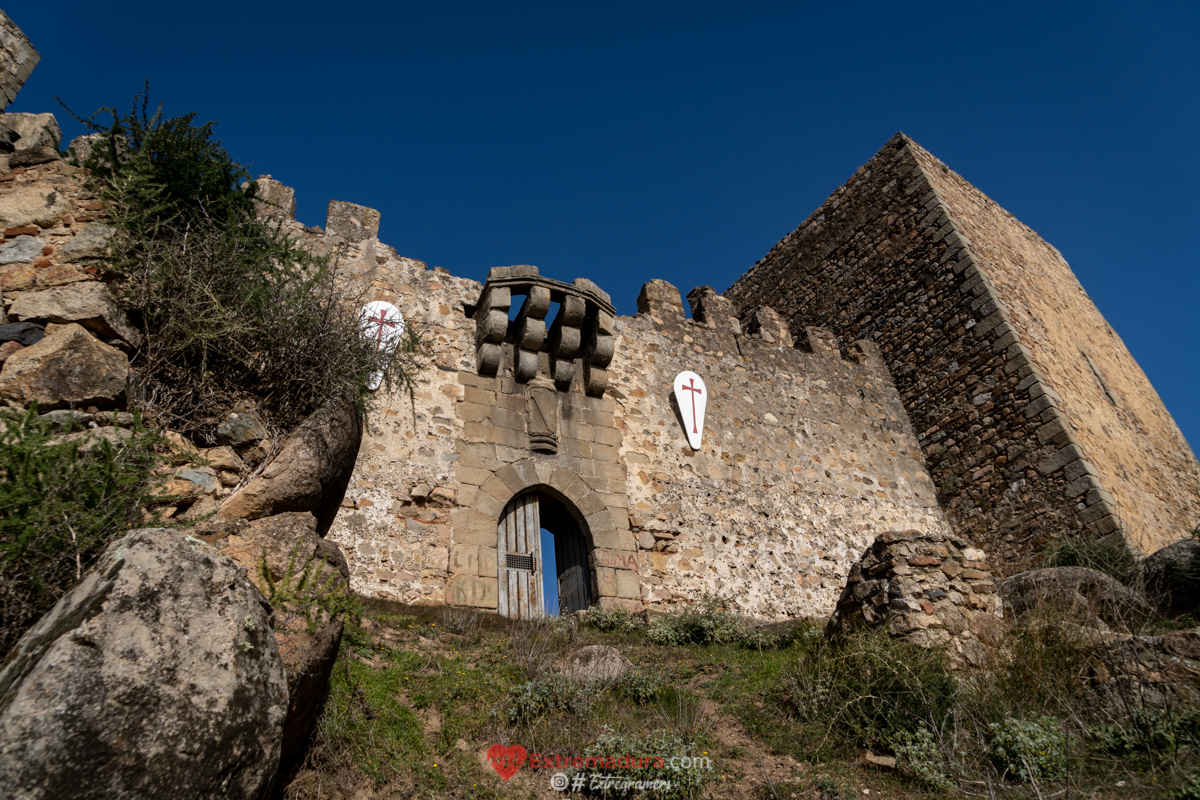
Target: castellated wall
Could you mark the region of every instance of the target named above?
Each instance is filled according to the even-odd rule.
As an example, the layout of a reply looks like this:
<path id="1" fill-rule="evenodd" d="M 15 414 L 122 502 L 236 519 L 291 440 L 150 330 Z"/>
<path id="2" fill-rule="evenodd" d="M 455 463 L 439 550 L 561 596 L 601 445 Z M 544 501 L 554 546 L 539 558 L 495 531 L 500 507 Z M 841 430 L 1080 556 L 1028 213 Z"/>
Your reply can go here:
<path id="1" fill-rule="evenodd" d="M 1030 565 L 1041 548 L 1054 537 L 1120 535 L 1146 553 L 1184 536 L 1200 519 L 1200 473 L 1194 455 L 1136 362 L 1086 295 L 1059 252 L 908 138 L 899 134 L 725 293 L 741 309 L 771 305 L 794 326 L 826 325 L 846 342 L 867 338 L 879 346 L 919 437 L 945 510 L 956 531 L 988 550 L 1000 573 L 1010 574 Z"/>
<path id="2" fill-rule="evenodd" d="M 743 330 L 729 303 L 706 287 L 691 294 L 696 320 L 686 319 L 678 290 L 660 281 L 646 284 L 636 316 L 611 318 L 613 355 L 606 369 L 585 369 L 590 350 L 582 346 L 569 386 L 558 389 L 557 453 L 535 452 L 530 445 L 530 385 L 514 379 L 521 339 L 508 332 L 495 375 L 480 374 L 483 346 L 476 327 L 483 285 L 399 256 L 376 239 L 378 220 L 367 208 L 332 203 L 328 230 L 304 229 L 312 247 L 337 255 L 347 280 L 369 289 L 368 299 L 388 300 L 433 342 L 433 360 L 413 396 L 381 396 L 341 511 L 329 535 L 348 554 L 354 588 L 364 594 L 415 603 L 497 607 L 497 523 L 507 501 L 535 486 L 572 504 L 588 537 L 592 600 L 606 607 L 667 607 L 713 592 L 732 600 L 740 611 L 764 618 L 829 615 L 851 567 L 877 535 L 885 531 L 915 529 L 941 536 L 950 533 L 917 442 L 882 360 L 870 342 L 841 353 L 827 332 L 801 330 L 795 347 L 787 328 L 768 308 L 752 316 Z M 701 451 L 690 450 L 671 396 L 673 378 L 685 368 L 703 376 L 711 393 Z M 492 276 L 537 274 L 531 267 L 494 270 Z M 541 373 L 547 370 L 549 344 L 539 352 Z M 290 211 L 290 196 L 277 203 Z"/>

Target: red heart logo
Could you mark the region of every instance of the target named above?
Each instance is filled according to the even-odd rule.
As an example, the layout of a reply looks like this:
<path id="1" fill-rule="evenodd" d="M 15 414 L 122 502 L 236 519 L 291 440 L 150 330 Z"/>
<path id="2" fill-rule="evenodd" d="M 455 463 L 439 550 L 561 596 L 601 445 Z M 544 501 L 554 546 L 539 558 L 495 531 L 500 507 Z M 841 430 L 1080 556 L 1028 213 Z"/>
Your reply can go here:
<path id="1" fill-rule="evenodd" d="M 488 761 L 505 782 L 516 773 L 525 762 L 527 755 L 526 749 L 519 745 L 512 745 L 507 747 L 497 744 L 490 747 L 487 752 Z"/>

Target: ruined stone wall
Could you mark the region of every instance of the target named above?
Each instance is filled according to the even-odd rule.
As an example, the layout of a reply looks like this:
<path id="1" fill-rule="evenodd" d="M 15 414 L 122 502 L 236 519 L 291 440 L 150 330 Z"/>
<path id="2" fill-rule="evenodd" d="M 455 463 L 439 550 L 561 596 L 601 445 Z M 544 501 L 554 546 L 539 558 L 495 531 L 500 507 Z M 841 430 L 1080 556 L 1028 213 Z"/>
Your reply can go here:
<path id="1" fill-rule="evenodd" d="M 4 110 L 13 100 L 40 60 L 40 55 L 34 48 L 26 36 L 4 12 L 0 10 L 0 111 Z"/>
<path id="2" fill-rule="evenodd" d="M 1024 321 L 1011 318 L 1003 294 L 1016 273 L 991 266 L 1000 254 L 1018 264 L 1016 247 L 989 244 L 977 249 L 958 211 L 964 191 L 945 185 L 953 174 L 899 134 L 818 209 L 725 293 L 742 310 L 762 303 L 775 307 L 793 326 L 826 325 L 846 342 L 867 338 L 877 343 L 890 369 L 934 475 L 941 503 L 956 530 L 987 550 L 1001 575 L 1026 567 L 1049 539 L 1066 535 L 1100 536 L 1121 530 L 1139 546 L 1178 534 L 1150 531 L 1134 518 L 1124 522 L 1094 459 L 1103 460 L 1103 451 L 1087 452 L 1076 427 L 1089 424 L 1059 410 L 1061 394 L 1044 374 L 1052 360 L 1033 355 L 1040 344 L 1035 333 L 1023 340 Z M 1107 349 L 1122 352 L 1120 370 L 1109 359 L 1100 367 L 1134 383 L 1132 361 L 1114 334 L 1106 335 Z M 978 206 L 973 229 L 981 240 L 1002 226 L 1003 216 L 993 204 L 985 212 Z M 1163 432 L 1156 445 L 1175 454 L 1159 461 L 1188 471 L 1186 445 Z M 1180 493 L 1169 481 L 1146 476 L 1139 489 L 1146 496 Z M 1080 291 L 1068 309 L 1088 306 L 1084 318 L 1103 320 Z M 1141 410 L 1154 405 L 1148 383 L 1136 393 Z M 1153 503 L 1159 518 L 1185 502 Z M 1073 278 L 1063 262 L 1052 270 L 1060 283 Z M 1083 390 L 1072 408 L 1084 408 L 1096 395 Z M 1057 383 L 1057 387 L 1075 393 L 1080 381 Z M 1031 295 L 1055 291 L 1052 284 L 1037 285 Z M 1159 402 L 1154 417 L 1170 419 Z M 1038 311 L 1031 302 L 1023 313 L 1031 316 Z"/>

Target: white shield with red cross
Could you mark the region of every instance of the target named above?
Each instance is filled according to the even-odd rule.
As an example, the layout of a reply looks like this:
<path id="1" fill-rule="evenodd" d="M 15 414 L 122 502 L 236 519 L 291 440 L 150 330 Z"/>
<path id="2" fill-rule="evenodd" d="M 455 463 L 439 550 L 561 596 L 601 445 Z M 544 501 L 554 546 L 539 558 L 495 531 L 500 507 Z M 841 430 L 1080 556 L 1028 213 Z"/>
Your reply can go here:
<path id="1" fill-rule="evenodd" d="M 702 437 L 707 399 L 707 390 L 703 380 L 692 371 L 683 371 L 677 375 L 674 381 L 674 392 L 684 424 L 684 428 L 689 444 L 693 450 L 700 450 Z"/>
<path id="2" fill-rule="evenodd" d="M 393 305 L 384 301 L 373 301 L 364 306 L 360 314 L 360 322 L 364 337 L 374 344 L 375 349 L 390 355 L 399 343 L 404 331 L 404 320 L 400 311 Z M 379 387 L 383 379 L 384 371 L 380 370 L 371 375 L 368 382 L 368 388 L 373 391 Z"/>

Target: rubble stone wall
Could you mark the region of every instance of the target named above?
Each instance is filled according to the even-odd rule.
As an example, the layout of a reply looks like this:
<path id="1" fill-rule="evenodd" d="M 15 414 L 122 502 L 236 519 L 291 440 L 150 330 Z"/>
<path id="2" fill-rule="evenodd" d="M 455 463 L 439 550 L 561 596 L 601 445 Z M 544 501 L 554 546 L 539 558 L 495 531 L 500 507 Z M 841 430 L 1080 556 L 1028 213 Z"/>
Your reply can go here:
<path id="1" fill-rule="evenodd" d="M 1103 536 L 1119 531 L 1145 551 L 1172 540 L 1196 523 L 1196 462 L 1161 403 L 1115 334 L 1107 330 L 1092 347 L 1097 368 L 1136 413 L 1087 416 L 1103 394 L 1081 381 L 1077 363 L 1065 368 L 1068 315 L 1096 328 L 1107 327 L 1061 259 L 1049 264 L 1051 248 L 1018 223 L 900 133 L 725 293 L 745 317 L 756 306 L 771 305 L 797 330 L 809 325 L 825 325 L 845 342 L 868 339 L 879 345 L 932 470 L 942 507 L 958 533 L 989 551 L 999 574 L 1011 574 L 1029 565 L 1048 540 L 1067 535 Z M 1108 453 L 1136 450 L 1119 443 L 1140 435 L 1138 425 L 1152 436 L 1150 445 L 1118 462 Z M 1045 300 L 1059 294 L 1063 309 L 1035 326 Z M 1132 502 L 1148 509 L 1135 515 L 1127 510 Z M 1109 430 L 1117 445 L 1099 443 Z M 1027 282 L 1028 291 L 1013 290 L 1019 279 Z"/>
<path id="2" fill-rule="evenodd" d="M 330 245 L 338 224 L 332 224 L 317 241 L 338 254 L 348 279 L 370 289 L 364 300 L 387 299 L 433 342 L 433 362 L 413 395 L 383 396 L 370 424 L 346 499 L 330 534 L 348 554 L 356 591 L 408 602 L 496 607 L 496 527 L 505 502 L 525 488 L 544 487 L 573 504 L 589 528 L 594 595 L 602 605 L 637 608 L 685 603 L 711 591 L 725 596 L 742 612 L 765 618 L 826 615 L 832 610 L 851 565 L 880 532 L 900 528 L 949 533 L 916 440 L 882 360 L 867 344 L 843 356 L 823 331 L 805 332 L 797 350 L 785 325 L 766 309 L 743 331 L 727 302 L 710 290 L 692 296 L 697 319 L 686 319 L 678 290 L 658 280 L 646 285 L 637 316 L 615 318 L 615 355 L 608 367 L 609 389 L 599 398 L 583 392 L 584 370 L 578 368 L 570 391 L 559 391 L 558 453 L 537 453 L 529 447 L 526 387 L 513 379 L 513 342 L 506 343 L 497 376 L 476 373 L 474 308 L 483 286 L 396 255 L 373 235 Z M 711 393 L 702 450 L 690 450 L 671 396 L 673 378 L 685 368 L 704 376 Z"/>
<path id="3" fill-rule="evenodd" d="M 34 48 L 26 36 L 4 12 L 0 10 L 0 111 L 6 108 L 14 99 L 42 57 Z"/>

